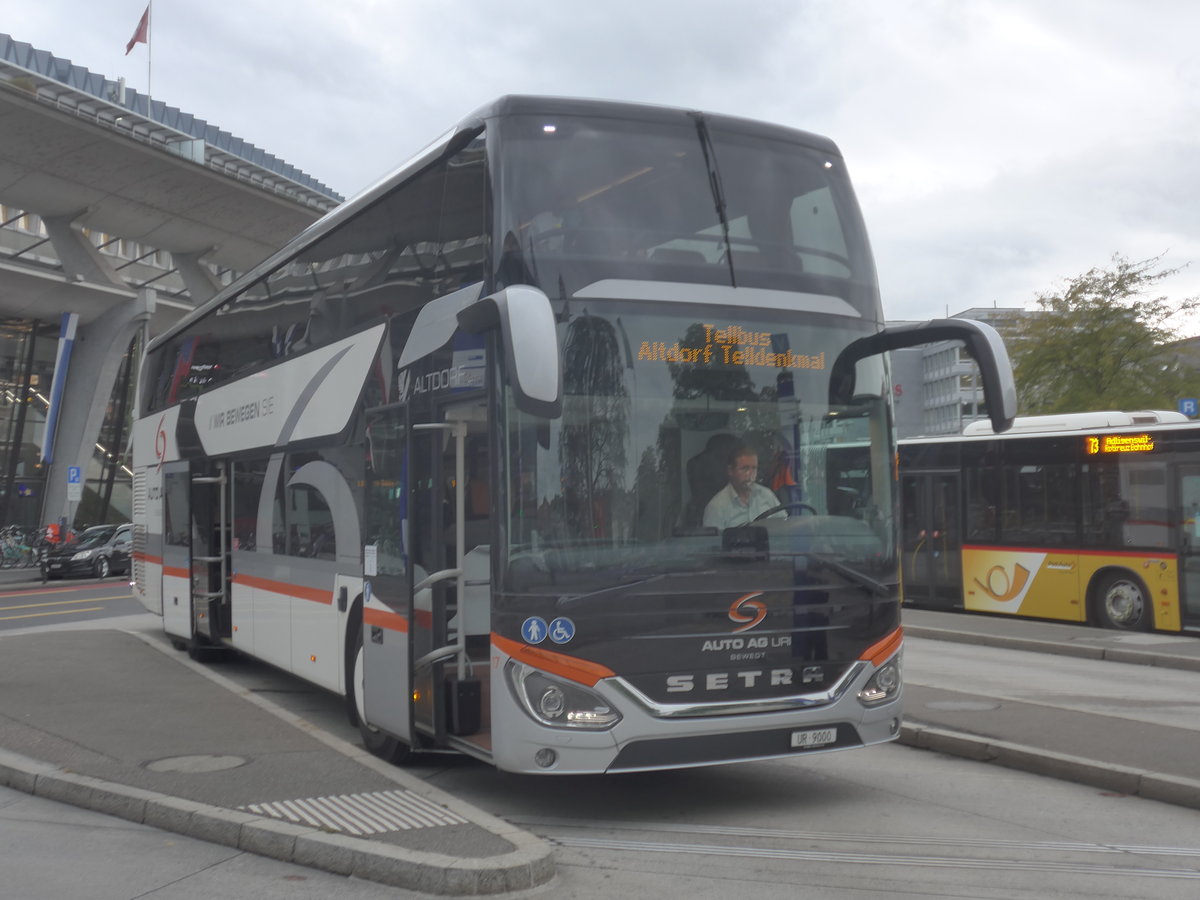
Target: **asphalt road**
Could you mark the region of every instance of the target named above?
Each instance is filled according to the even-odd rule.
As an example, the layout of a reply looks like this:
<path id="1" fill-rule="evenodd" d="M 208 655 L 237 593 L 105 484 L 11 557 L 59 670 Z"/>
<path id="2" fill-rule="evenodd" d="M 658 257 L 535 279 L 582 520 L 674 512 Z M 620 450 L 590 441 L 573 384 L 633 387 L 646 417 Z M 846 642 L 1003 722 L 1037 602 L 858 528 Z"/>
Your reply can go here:
<path id="1" fill-rule="evenodd" d="M 0 633 L 48 625 L 70 625 L 83 622 L 94 622 L 117 616 L 136 615 L 146 611 L 134 598 L 126 576 L 111 577 L 102 581 L 94 579 L 57 580 L 42 584 L 35 570 L 3 570 L 2 575 L 9 581 L 0 580 Z M 26 583 L 14 582 L 23 576 L 32 580 Z"/>

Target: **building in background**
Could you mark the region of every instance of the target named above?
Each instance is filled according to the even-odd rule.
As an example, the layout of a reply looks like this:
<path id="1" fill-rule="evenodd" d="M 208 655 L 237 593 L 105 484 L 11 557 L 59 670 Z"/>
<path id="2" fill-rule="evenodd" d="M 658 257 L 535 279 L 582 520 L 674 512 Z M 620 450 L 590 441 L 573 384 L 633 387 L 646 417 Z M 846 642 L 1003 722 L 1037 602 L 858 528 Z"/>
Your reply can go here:
<path id="1" fill-rule="evenodd" d="M 987 408 L 977 366 L 959 341 L 946 341 L 911 349 L 890 353 L 894 386 L 897 430 L 899 438 L 960 433 L 965 425 L 987 417 Z M 996 329 L 1007 344 L 1011 344 L 1018 324 L 1023 318 L 1039 315 L 1038 311 L 1012 307 L 969 308 L 951 317 L 982 321 Z"/>

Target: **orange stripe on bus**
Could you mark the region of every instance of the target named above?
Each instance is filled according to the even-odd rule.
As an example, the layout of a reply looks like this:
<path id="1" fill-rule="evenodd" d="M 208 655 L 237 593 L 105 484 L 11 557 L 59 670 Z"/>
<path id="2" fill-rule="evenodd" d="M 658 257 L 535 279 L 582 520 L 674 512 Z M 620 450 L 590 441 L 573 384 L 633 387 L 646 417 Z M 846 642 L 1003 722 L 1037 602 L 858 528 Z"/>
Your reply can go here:
<path id="1" fill-rule="evenodd" d="M 269 591 L 327 605 L 331 605 L 333 601 L 333 590 L 311 588 L 254 576 L 242 574 L 236 574 L 233 578 L 233 583 Z"/>
<path id="2" fill-rule="evenodd" d="M 897 651 L 902 644 L 903 634 L 903 628 L 897 628 L 885 638 L 867 648 L 858 659 L 871 662 L 874 666 L 879 666 Z"/>
<path id="3" fill-rule="evenodd" d="M 162 572 L 163 576 L 166 576 L 182 578 L 190 578 L 191 574 L 190 570 L 186 568 L 169 566 L 164 566 Z"/>
<path id="4" fill-rule="evenodd" d="M 389 610 L 382 610 L 367 606 L 363 611 L 363 621 L 365 625 L 375 626 L 398 632 L 407 633 L 409 629 L 409 621 L 403 616 Z"/>
<path id="5" fill-rule="evenodd" d="M 161 565 L 163 561 L 162 557 L 150 555 L 140 551 L 135 551 L 130 555 L 135 559 L 137 559 L 149 564 Z"/>
<path id="6" fill-rule="evenodd" d="M 603 665 L 563 654 L 530 646 L 492 633 L 491 638 L 492 644 L 512 658 L 531 666 L 590 687 L 603 678 L 615 676 L 615 672 Z"/>

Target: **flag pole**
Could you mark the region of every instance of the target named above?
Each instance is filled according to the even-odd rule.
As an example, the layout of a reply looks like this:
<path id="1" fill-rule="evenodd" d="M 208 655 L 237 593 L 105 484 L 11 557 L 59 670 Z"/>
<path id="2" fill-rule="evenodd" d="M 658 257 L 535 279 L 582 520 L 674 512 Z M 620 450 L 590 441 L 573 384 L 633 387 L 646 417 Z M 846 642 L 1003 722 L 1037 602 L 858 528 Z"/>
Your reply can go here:
<path id="1" fill-rule="evenodd" d="M 149 0 L 147 8 L 148 15 L 147 26 L 147 92 L 148 100 L 152 95 L 152 39 L 153 23 L 152 0 Z"/>

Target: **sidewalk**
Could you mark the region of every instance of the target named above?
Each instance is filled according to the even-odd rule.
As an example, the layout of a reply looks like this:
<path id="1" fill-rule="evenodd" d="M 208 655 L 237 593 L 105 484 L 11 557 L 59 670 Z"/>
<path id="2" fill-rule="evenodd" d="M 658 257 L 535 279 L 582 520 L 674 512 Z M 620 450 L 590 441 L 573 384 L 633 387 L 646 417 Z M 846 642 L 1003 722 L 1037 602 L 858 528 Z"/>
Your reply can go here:
<path id="1" fill-rule="evenodd" d="M 41 585 L 41 579 L 39 567 L 20 567 L 18 568 L 0 568 L 0 590 L 6 590 L 25 585 Z"/>
<path id="2" fill-rule="evenodd" d="M 1200 635 L 1128 632 L 1077 625 L 976 614 L 922 610 L 905 607 L 903 617 L 906 635 L 974 644 L 1179 669 L 1200 672 Z"/>
<path id="3" fill-rule="evenodd" d="M 258 698 L 220 675 L 174 652 L 165 638 L 120 631 L 48 631 L 0 640 L 0 785 L 264 856 L 427 893 L 442 894 L 490 894 L 536 887 L 554 876 L 551 848 L 539 839 L 477 809 Z"/>
<path id="4" fill-rule="evenodd" d="M 900 739 L 901 743 L 1086 784 L 1112 791 L 1200 809 L 1200 756 L 1195 749 L 1200 727 L 1200 704 L 1194 729 L 1166 727 L 1114 716 L 1070 711 L 1037 703 L 993 699 L 953 690 L 905 684 L 905 719 Z M 1200 673 L 1200 636 L 1121 632 L 1074 625 L 987 616 L 904 609 L 905 637 L 990 646 L 1146 666 L 1146 677 L 1153 678 L 1154 667 Z M 1197 694 L 1200 698 L 1200 674 L 1196 675 Z"/>

